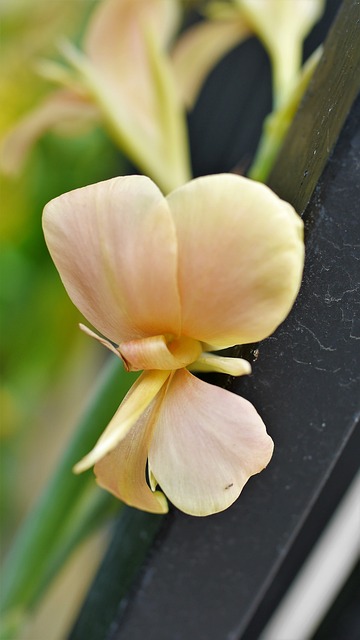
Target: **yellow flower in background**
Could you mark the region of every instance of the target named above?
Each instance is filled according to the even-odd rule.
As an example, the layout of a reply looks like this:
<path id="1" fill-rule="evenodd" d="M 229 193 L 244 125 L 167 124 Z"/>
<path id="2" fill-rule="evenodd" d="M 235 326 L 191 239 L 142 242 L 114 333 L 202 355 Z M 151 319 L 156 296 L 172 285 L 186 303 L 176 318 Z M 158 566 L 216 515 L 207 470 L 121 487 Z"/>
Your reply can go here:
<path id="1" fill-rule="evenodd" d="M 76 124 L 74 130 L 84 123 L 103 122 L 116 143 L 143 172 L 151 176 L 166 192 L 190 179 L 190 169 L 185 118 L 175 86 L 170 64 L 166 56 L 166 51 L 179 24 L 180 14 L 177 0 L 104 0 L 95 9 L 85 34 L 82 52 L 68 42 L 63 42 L 61 48 L 63 54 L 70 64 L 70 68 L 51 62 L 42 62 L 41 73 L 62 86 L 55 91 L 36 109 L 25 117 L 8 135 L 3 144 L 2 161 L 3 170 L 13 174 L 20 169 L 28 151 L 37 138 L 50 128 L 57 127 L 65 122 Z"/>
<path id="2" fill-rule="evenodd" d="M 238 7 L 232 2 L 210 2 L 204 7 L 205 19 L 193 25 L 182 33 L 175 43 L 171 53 L 171 58 L 178 89 L 183 102 L 189 110 L 193 108 L 203 84 L 211 71 L 222 58 L 233 48 L 252 35 L 252 31 Z"/>
<path id="3" fill-rule="evenodd" d="M 299 81 L 303 40 L 321 15 L 324 7 L 324 0 L 233 0 L 229 2 L 210 2 L 206 7 L 207 19 L 186 30 L 174 45 L 173 40 L 180 22 L 179 1 L 173 0 L 103 0 L 95 9 L 85 34 L 82 53 L 68 42 L 62 43 L 62 52 L 70 67 L 47 61 L 38 65 L 43 75 L 61 86 L 50 95 L 11 130 L 3 141 L 1 165 L 4 172 L 11 174 L 19 171 L 29 150 L 39 136 L 49 129 L 61 130 L 68 123 L 75 134 L 87 126 L 102 123 L 118 146 L 141 171 L 152 178 L 166 193 L 191 178 L 187 133 L 183 105 L 191 108 L 206 77 L 221 57 L 238 43 L 254 34 L 261 39 L 272 61 L 275 107 L 280 108 L 289 100 Z M 166 52 L 171 49 L 171 61 Z"/>
<path id="4" fill-rule="evenodd" d="M 268 52 L 272 63 L 275 107 L 279 107 L 289 96 L 297 80 L 302 64 L 302 49 L 304 40 L 316 22 L 320 19 L 325 7 L 325 0 L 235 0 L 249 25 L 262 41 Z"/>
<path id="5" fill-rule="evenodd" d="M 46 242 L 70 298 L 88 320 L 106 339 L 86 330 L 118 355 L 128 370 L 144 370 L 93 449 L 75 468 L 78 473 L 94 465 L 99 484 L 129 504 L 148 511 L 160 513 L 168 510 L 164 493 L 175 506 L 189 514 L 206 515 L 224 510 L 236 500 L 250 476 L 259 472 L 269 463 L 273 449 L 273 443 L 254 407 L 245 399 L 194 377 L 189 370 L 212 370 L 238 375 L 251 373 L 250 363 L 238 358 L 227 358 L 209 352 L 236 344 L 258 341 L 270 335 L 288 314 L 300 286 L 304 255 L 301 220 L 289 204 L 281 200 L 266 186 L 239 176 L 224 174 L 195 179 L 164 196 L 151 180 L 142 176 L 120 177 L 67 193 L 52 201 L 45 207 L 43 221 Z"/>
<path id="6" fill-rule="evenodd" d="M 175 76 L 184 101 L 189 109 L 193 106 L 203 83 L 206 77 L 214 66 L 225 54 L 250 36 L 255 35 L 261 40 L 269 55 L 272 65 L 274 97 L 275 106 L 279 107 L 290 95 L 297 81 L 302 62 L 302 51 L 303 41 L 323 13 L 325 5 L 324 0 L 232 0 L 228 3 L 221 1 L 210 2 L 205 9 L 207 19 L 186 30 L 177 41 L 172 54 Z"/>

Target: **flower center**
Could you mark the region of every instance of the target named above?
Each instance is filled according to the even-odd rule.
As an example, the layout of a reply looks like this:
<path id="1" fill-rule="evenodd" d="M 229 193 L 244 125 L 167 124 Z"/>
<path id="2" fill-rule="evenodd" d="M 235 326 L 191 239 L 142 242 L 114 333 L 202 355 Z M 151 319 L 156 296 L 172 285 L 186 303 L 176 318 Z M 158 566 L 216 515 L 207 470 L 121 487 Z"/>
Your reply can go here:
<path id="1" fill-rule="evenodd" d="M 122 343 L 119 346 L 118 350 L 124 362 L 125 366 L 129 371 L 142 370 L 173 370 L 183 368 L 196 361 L 202 352 L 201 343 L 194 339 L 183 336 L 175 339 L 161 335 Z"/>

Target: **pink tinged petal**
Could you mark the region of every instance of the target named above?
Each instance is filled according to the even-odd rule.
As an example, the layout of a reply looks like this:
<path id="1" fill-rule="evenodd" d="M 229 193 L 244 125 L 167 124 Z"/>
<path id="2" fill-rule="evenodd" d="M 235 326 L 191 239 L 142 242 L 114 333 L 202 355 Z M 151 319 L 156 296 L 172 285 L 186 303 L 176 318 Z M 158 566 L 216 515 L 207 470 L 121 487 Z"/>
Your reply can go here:
<path id="1" fill-rule="evenodd" d="M 94 469 L 98 484 L 129 505 L 147 511 L 157 513 L 164 513 L 168 511 L 167 500 L 161 491 L 152 492 L 146 481 L 146 467 L 149 445 L 156 420 L 158 408 L 164 394 L 160 392 L 134 425 L 125 438 L 107 455 L 96 464 Z"/>
<path id="2" fill-rule="evenodd" d="M 162 387 L 169 376 L 170 372 L 166 371 L 149 371 L 142 374 L 129 391 L 116 413 L 90 453 L 85 456 L 82 460 L 75 465 L 74 470 L 75 473 L 80 473 L 88 469 L 116 447 L 120 441 L 124 439 L 130 430 L 154 399 Z"/>
<path id="3" fill-rule="evenodd" d="M 172 53 L 172 59 L 175 76 L 184 102 L 188 109 L 192 108 L 207 76 L 220 59 L 237 44 L 249 36 L 249 30 L 246 24 L 234 13 L 231 20 L 212 22 L 208 21 L 197 24 L 185 31 L 178 40 Z"/>
<path id="4" fill-rule="evenodd" d="M 45 132 L 54 127 L 65 122 L 70 123 L 79 122 L 95 122 L 98 116 L 96 108 L 71 91 L 62 90 L 53 93 L 23 119 L 7 134 L 2 143 L 0 166 L 2 171 L 9 175 L 15 175 L 20 171 L 32 146 Z"/>
<path id="5" fill-rule="evenodd" d="M 156 336 L 124 343 L 119 346 L 119 350 L 129 370 L 156 369 L 172 370 L 181 368 L 186 366 L 195 360 L 200 356 L 202 350 L 199 342 L 190 338 L 182 337 L 178 339 L 167 341 L 164 336 Z"/>
<path id="6" fill-rule="evenodd" d="M 166 47 L 176 32 L 180 18 L 179 6 L 177 0 L 135 0 L 104 0 L 93 13 L 87 32 L 85 43 L 85 51 L 99 67 L 105 68 L 114 65 L 122 65 L 127 76 L 131 76 L 131 65 L 127 64 L 125 60 L 127 54 L 131 53 L 136 62 L 142 54 L 142 42 L 138 35 L 139 23 L 146 23 L 150 25 L 158 41 L 162 47 Z"/>
<path id="7" fill-rule="evenodd" d="M 188 367 L 189 371 L 206 372 L 218 372 L 228 374 L 233 376 L 250 375 L 252 370 L 250 364 L 246 359 L 220 356 L 205 352 L 200 355 L 201 356 Z"/>
<path id="8" fill-rule="evenodd" d="M 229 346 L 235 344 L 255 342 L 269 336 L 289 313 L 300 286 L 304 259 L 303 223 L 291 205 L 281 200 L 266 186 L 243 177 L 230 174 L 221 174 L 196 179 L 177 189 L 167 197 L 177 230 L 179 261 L 179 283 L 182 313 L 182 333 L 215 346 Z"/>
<path id="9" fill-rule="evenodd" d="M 180 326 L 180 307 L 177 283 L 177 244 L 174 227 L 167 203 L 160 190 L 147 178 L 140 175 L 116 178 L 67 193 L 51 201 L 44 209 L 43 224 L 47 245 L 67 291 L 73 302 L 97 330 L 116 344 L 147 336 L 165 334 L 179 335 Z"/>
<path id="10" fill-rule="evenodd" d="M 236 500 L 249 478 L 266 467 L 272 456 L 273 444 L 260 417 L 253 406 L 246 400 L 221 388 L 210 385 L 194 377 L 187 370 L 180 370 L 174 374 L 160 409 L 149 452 L 149 469 L 154 483 L 155 479 L 169 499 L 176 507 L 191 515 L 205 516 L 224 510 Z"/>
<path id="11" fill-rule="evenodd" d="M 62 47 L 63 55 L 77 71 L 86 90 L 99 108 L 111 135 L 134 163 L 146 174 L 153 177 L 157 183 L 166 192 L 190 179 L 190 168 L 186 125 L 183 111 L 177 94 L 170 64 L 165 52 L 165 47 L 179 21 L 178 3 L 173 0 L 109 0 L 99 4 L 90 24 L 85 42 L 85 51 L 87 55 L 83 55 L 68 43 Z"/>

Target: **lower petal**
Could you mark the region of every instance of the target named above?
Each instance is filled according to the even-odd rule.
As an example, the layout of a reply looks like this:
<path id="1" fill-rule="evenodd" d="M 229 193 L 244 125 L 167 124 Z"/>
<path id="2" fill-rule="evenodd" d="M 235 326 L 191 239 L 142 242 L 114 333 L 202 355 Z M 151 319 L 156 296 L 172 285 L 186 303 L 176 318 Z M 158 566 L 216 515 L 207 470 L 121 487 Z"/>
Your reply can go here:
<path id="1" fill-rule="evenodd" d="M 194 377 L 185 369 L 175 373 L 168 387 L 164 401 L 161 406 L 149 452 L 149 471 L 172 503 L 187 514 L 204 516 L 224 510 L 236 500 L 250 476 L 260 472 L 270 461 L 273 450 L 273 444 L 260 417 L 250 402 L 221 388 L 210 385 Z"/>
<path id="2" fill-rule="evenodd" d="M 154 399 L 169 376 L 169 371 L 148 371 L 143 373 L 131 388 L 112 419 L 92 450 L 79 462 L 74 466 L 74 473 L 80 473 L 88 469 L 116 447 L 120 441 L 124 439 L 133 426 Z"/>
<path id="3" fill-rule="evenodd" d="M 98 484 L 129 505 L 153 513 L 166 513 L 168 509 L 166 498 L 160 491 L 152 492 L 146 481 L 146 467 L 149 445 L 153 432 L 158 410 L 163 397 L 163 392 L 160 392 L 150 405 L 133 426 L 129 433 L 112 451 L 96 464 L 94 469 Z"/>

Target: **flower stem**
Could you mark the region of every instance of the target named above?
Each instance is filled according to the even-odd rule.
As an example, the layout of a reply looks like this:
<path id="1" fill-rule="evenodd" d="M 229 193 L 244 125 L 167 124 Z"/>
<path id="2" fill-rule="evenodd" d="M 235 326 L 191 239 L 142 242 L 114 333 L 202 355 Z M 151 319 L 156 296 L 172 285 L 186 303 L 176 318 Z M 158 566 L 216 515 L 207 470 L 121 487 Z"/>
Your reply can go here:
<path id="1" fill-rule="evenodd" d="M 313 53 L 304 66 L 295 85 L 293 90 L 289 95 L 287 99 L 279 108 L 274 110 L 266 119 L 263 126 L 263 131 L 253 163 L 248 173 L 248 177 L 262 182 L 266 181 L 274 164 L 288 130 L 304 93 L 308 85 L 322 53 L 322 48 L 320 47 Z"/>

